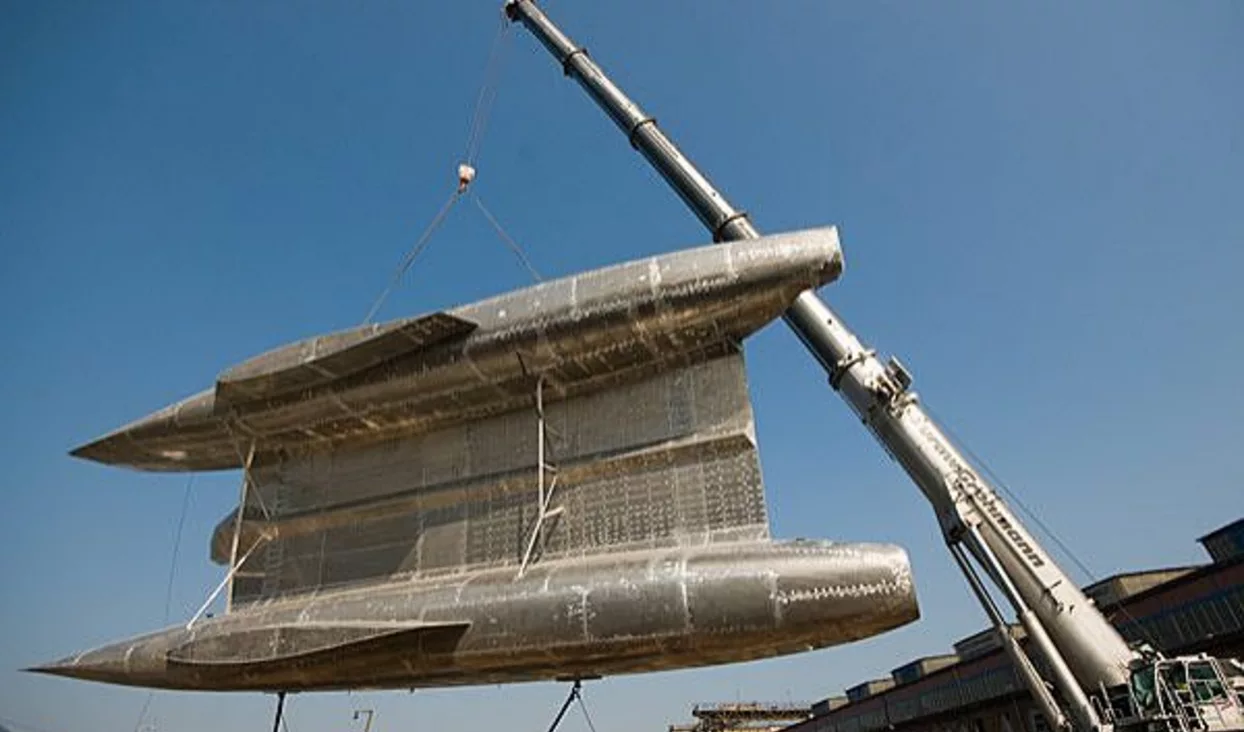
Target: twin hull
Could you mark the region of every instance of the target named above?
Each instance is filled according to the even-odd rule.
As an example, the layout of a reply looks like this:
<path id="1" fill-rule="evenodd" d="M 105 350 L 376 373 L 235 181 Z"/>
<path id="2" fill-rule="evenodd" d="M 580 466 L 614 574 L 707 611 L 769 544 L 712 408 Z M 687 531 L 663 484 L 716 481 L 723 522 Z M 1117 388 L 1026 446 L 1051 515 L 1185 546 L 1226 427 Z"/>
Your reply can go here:
<path id="1" fill-rule="evenodd" d="M 402 688 L 580 678 L 745 661 L 808 650 L 864 638 L 916 620 L 918 612 L 907 556 L 900 547 L 878 544 L 761 541 L 616 553 L 540 563 L 518 578 L 513 568 L 480 571 L 446 578 L 399 581 L 245 606 L 224 617 L 203 620 L 189 628 L 177 627 L 103 647 L 35 670 L 47 673 L 113 683 L 186 690 L 324 690 L 358 688 Z"/>
<path id="2" fill-rule="evenodd" d="M 888 545 L 769 541 L 751 417 L 737 350 L 742 339 L 780 315 L 800 292 L 834 280 L 843 267 L 836 232 L 828 228 L 692 249 L 578 274 L 447 311 L 308 339 L 261 355 L 224 373 L 214 387 L 73 451 L 82 458 L 148 470 L 216 470 L 255 466 L 260 500 L 268 480 L 270 505 L 302 505 L 259 521 L 227 521 L 215 545 L 220 560 L 256 527 L 271 540 L 257 594 L 235 593 L 233 613 L 113 644 L 36 669 L 46 673 L 128 685 L 197 690 L 314 690 L 437 686 L 599 676 L 746 661 L 867 638 L 916 619 L 919 612 L 904 551 Z M 508 416 L 531 410 L 535 374 L 550 385 L 556 412 L 574 429 L 574 444 L 562 446 L 557 528 L 524 574 L 503 537 L 529 524 L 536 499 L 534 465 L 544 459 Z M 416 500 L 342 526 L 313 523 L 365 497 L 414 493 Z M 253 568 L 244 562 L 238 576 L 254 580 Z"/>

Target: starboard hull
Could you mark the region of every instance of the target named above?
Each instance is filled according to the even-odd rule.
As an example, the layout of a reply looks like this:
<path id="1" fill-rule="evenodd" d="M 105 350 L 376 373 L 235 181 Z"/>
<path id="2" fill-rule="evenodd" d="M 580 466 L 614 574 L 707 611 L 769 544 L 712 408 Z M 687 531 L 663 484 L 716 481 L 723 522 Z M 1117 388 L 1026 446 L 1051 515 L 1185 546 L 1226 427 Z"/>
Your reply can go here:
<path id="1" fill-rule="evenodd" d="M 204 691 L 302 691 L 371 688 L 412 688 L 596 677 L 747 661 L 834 645 L 874 635 L 915 620 L 919 616 L 907 556 L 901 548 L 880 544 L 759 541 L 605 554 L 538 564 L 519 579 L 511 568 L 479 571 L 437 579 L 403 580 L 257 604 L 234 613 L 116 643 L 31 670 L 51 674 L 124 685 Z"/>

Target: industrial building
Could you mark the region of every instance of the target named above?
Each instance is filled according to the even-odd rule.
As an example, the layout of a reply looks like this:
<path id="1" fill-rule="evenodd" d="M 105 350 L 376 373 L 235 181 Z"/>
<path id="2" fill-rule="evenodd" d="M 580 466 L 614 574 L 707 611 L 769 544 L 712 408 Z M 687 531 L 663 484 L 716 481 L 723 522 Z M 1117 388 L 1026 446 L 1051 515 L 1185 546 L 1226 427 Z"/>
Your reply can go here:
<path id="1" fill-rule="evenodd" d="M 1049 728 L 1002 649 L 992 628 L 954 643 L 954 653 L 916 659 L 893 670 L 889 677 L 868 680 L 811 706 L 811 718 L 787 727 L 782 732 L 872 732 L 876 730 L 899 730 L 907 732 L 1049 732 Z M 1244 519 L 1239 519 L 1198 539 L 1212 558 L 1208 564 L 1119 574 L 1085 587 L 1086 592 L 1129 642 L 1145 642 L 1168 654 L 1208 653 L 1221 657 L 1244 657 Z M 1018 626 L 1012 631 L 1023 636 Z"/>

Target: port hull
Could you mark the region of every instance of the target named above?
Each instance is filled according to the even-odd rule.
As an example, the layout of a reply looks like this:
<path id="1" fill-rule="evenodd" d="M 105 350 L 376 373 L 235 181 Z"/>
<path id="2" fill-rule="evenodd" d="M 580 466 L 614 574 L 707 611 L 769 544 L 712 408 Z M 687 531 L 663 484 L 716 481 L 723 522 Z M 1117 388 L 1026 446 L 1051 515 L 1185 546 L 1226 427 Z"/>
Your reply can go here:
<path id="1" fill-rule="evenodd" d="M 291 691 L 429 687 L 594 677 L 746 661 L 820 648 L 875 635 L 918 618 L 908 559 L 901 548 L 880 544 L 751 541 L 738 543 L 614 553 L 543 563 L 518 578 L 512 568 L 459 573 L 451 577 L 398 580 L 245 606 L 228 615 L 129 639 L 31 670 L 109 683 L 169 689 L 224 691 Z"/>

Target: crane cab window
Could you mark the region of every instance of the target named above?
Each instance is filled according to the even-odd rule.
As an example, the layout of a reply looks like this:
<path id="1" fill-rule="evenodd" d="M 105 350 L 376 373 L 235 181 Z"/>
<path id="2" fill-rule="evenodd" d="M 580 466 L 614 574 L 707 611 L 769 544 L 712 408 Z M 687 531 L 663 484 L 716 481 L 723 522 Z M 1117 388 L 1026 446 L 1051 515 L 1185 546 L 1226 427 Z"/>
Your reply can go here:
<path id="1" fill-rule="evenodd" d="M 1188 682 L 1194 697 L 1198 702 L 1206 702 L 1224 698 L 1226 695 L 1225 686 L 1214 664 L 1209 661 L 1195 661 L 1187 664 Z"/>
<path id="2" fill-rule="evenodd" d="M 1158 705 L 1155 684 L 1154 667 L 1147 665 L 1136 670 L 1131 677 L 1131 685 L 1132 695 L 1135 700 L 1137 708 L 1142 714 L 1156 709 Z"/>

